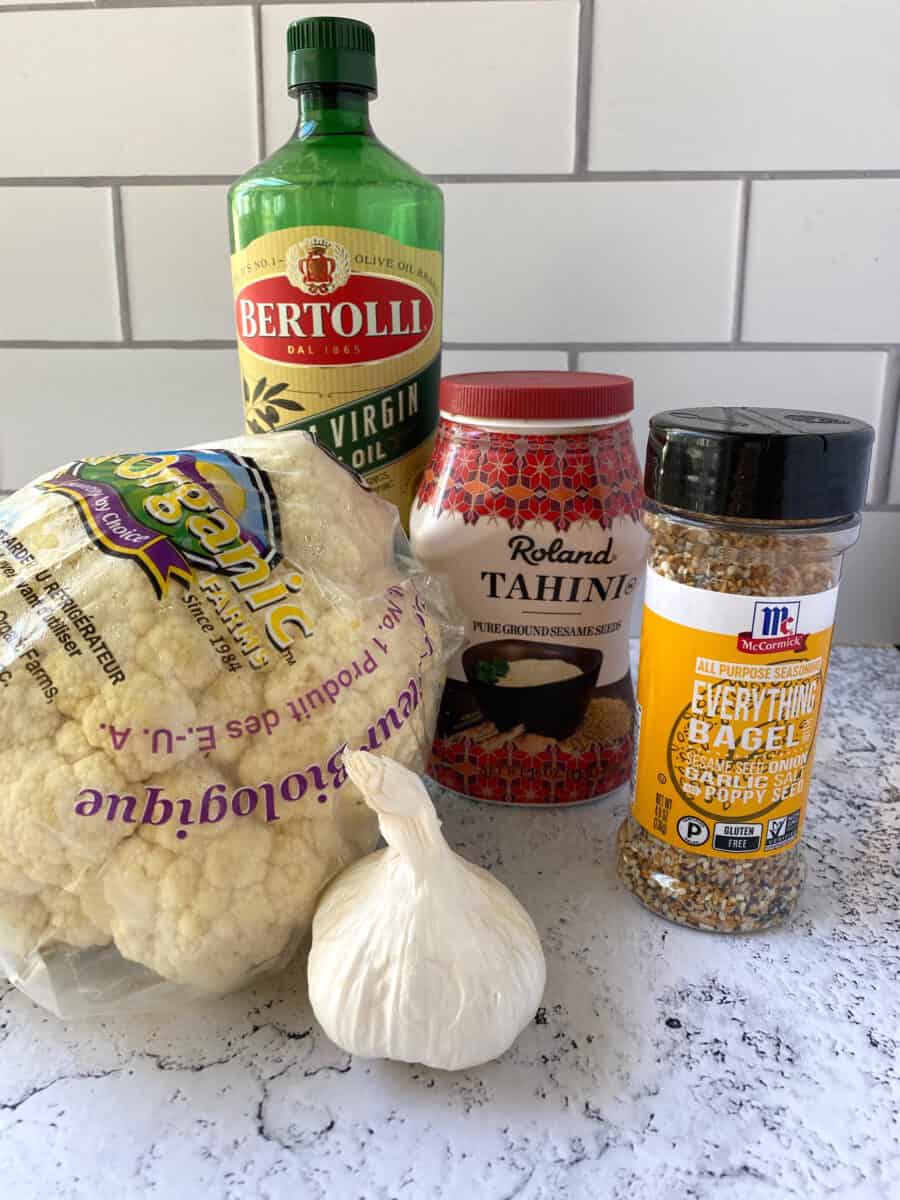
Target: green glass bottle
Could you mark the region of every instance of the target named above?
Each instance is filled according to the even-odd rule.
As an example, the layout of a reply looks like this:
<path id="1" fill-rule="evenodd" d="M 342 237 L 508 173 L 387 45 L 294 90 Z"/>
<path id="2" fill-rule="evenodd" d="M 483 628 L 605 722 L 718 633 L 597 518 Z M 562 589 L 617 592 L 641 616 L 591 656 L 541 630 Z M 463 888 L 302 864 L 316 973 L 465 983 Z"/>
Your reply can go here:
<path id="1" fill-rule="evenodd" d="M 288 88 L 299 101 L 299 120 L 291 140 L 232 185 L 229 198 L 235 313 L 247 429 L 253 432 L 306 428 L 400 509 L 404 524 L 421 474 L 429 459 L 438 413 L 442 293 L 443 202 L 441 190 L 379 142 L 371 128 L 368 108 L 376 92 L 374 33 L 364 22 L 316 16 L 291 23 L 288 30 Z"/>

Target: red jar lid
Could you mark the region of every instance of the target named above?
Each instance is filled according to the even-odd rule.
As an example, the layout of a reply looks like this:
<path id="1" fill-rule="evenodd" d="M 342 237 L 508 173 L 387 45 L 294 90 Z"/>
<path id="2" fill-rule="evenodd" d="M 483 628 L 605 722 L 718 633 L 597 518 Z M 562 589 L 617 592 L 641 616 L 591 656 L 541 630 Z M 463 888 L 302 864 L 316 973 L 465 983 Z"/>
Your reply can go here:
<path id="1" fill-rule="evenodd" d="M 440 386 L 440 410 L 450 416 L 510 420 L 599 420 L 629 414 L 633 408 L 633 380 L 625 376 L 586 372 L 546 371 L 524 371 L 520 372 L 489 372 L 461 374 L 445 377 Z"/>

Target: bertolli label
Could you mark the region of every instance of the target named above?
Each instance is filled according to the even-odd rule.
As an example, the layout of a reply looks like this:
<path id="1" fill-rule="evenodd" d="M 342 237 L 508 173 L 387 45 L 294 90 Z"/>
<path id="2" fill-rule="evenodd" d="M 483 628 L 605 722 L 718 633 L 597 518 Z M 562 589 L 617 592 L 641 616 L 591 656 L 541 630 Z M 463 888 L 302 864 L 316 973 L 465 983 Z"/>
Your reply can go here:
<path id="1" fill-rule="evenodd" d="M 436 422 L 440 371 L 442 254 L 410 247 L 385 236 L 358 229 L 317 225 L 296 227 L 264 235 L 231 257 L 235 312 L 247 429 L 255 433 L 291 428 L 307 429 L 344 462 L 365 476 L 370 486 L 398 506 L 405 522 L 417 482 L 428 460 Z"/>

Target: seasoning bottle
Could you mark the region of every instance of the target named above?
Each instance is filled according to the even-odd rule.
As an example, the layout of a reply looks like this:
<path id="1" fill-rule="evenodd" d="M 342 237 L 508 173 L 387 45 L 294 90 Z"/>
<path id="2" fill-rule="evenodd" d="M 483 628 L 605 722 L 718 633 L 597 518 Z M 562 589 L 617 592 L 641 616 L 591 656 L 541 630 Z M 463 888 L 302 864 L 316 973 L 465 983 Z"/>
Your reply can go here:
<path id="1" fill-rule="evenodd" d="M 750 408 L 701 408 L 660 413 L 651 420 L 645 477 L 645 520 L 650 536 L 638 689 L 639 742 L 631 813 L 618 833 L 618 871 L 623 881 L 648 908 L 673 921 L 712 931 L 760 930 L 783 920 L 793 909 L 803 880 L 801 840 L 844 552 L 857 540 L 874 433 L 866 423 L 837 415 Z"/>
<path id="2" fill-rule="evenodd" d="M 411 519 L 413 552 L 427 566 L 448 576 L 466 623 L 464 648 L 450 661 L 430 771 L 441 784 L 472 798 L 515 804 L 559 805 L 583 802 L 609 793 L 627 781 L 632 757 L 633 695 L 629 667 L 629 623 L 635 588 L 643 569 L 646 538 L 641 522 L 641 481 L 628 418 L 633 406 L 633 381 L 622 376 L 548 371 L 457 375 L 442 381 L 441 414 L 434 453 L 418 492 Z"/>
<path id="3" fill-rule="evenodd" d="M 229 193 L 235 314 L 247 430 L 258 433 L 296 428 L 312 431 L 327 448 L 362 475 L 373 489 L 398 506 L 405 523 L 415 488 L 429 457 L 437 418 L 441 336 L 443 204 L 441 191 L 377 140 L 369 122 L 369 102 L 376 94 L 375 43 L 371 27 L 355 19 L 312 17 L 293 22 L 288 29 L 288 90 L 299 102 L 299 120 L 291 140 L 235 183 Z"/>

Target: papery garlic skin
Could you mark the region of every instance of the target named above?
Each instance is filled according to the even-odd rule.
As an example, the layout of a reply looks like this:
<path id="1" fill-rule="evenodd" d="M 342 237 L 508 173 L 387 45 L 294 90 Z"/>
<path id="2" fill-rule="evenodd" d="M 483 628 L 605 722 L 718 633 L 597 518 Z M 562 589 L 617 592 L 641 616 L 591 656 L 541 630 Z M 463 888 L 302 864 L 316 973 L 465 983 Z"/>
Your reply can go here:
<path id="1" fill-rule="evenodd" d="M 450 1070 L 469 1068 L 503 1055 L 539 1008 L 546 980 L 546 967 L 538 933 L 529 915 L 508 889 L 487 872 L 456 855 L 444 841 L 435 809 L 420 778 L 392 760 L 346 751 L 343 758 L 350 776 L 376 812 L 388 847 L 360 860 L 329 886 L 316 909 L 308 970 L 310 998 L 314 1013 L 329 1038 L 346 1051 L 366 1058 L 386 1058 Z"/>

